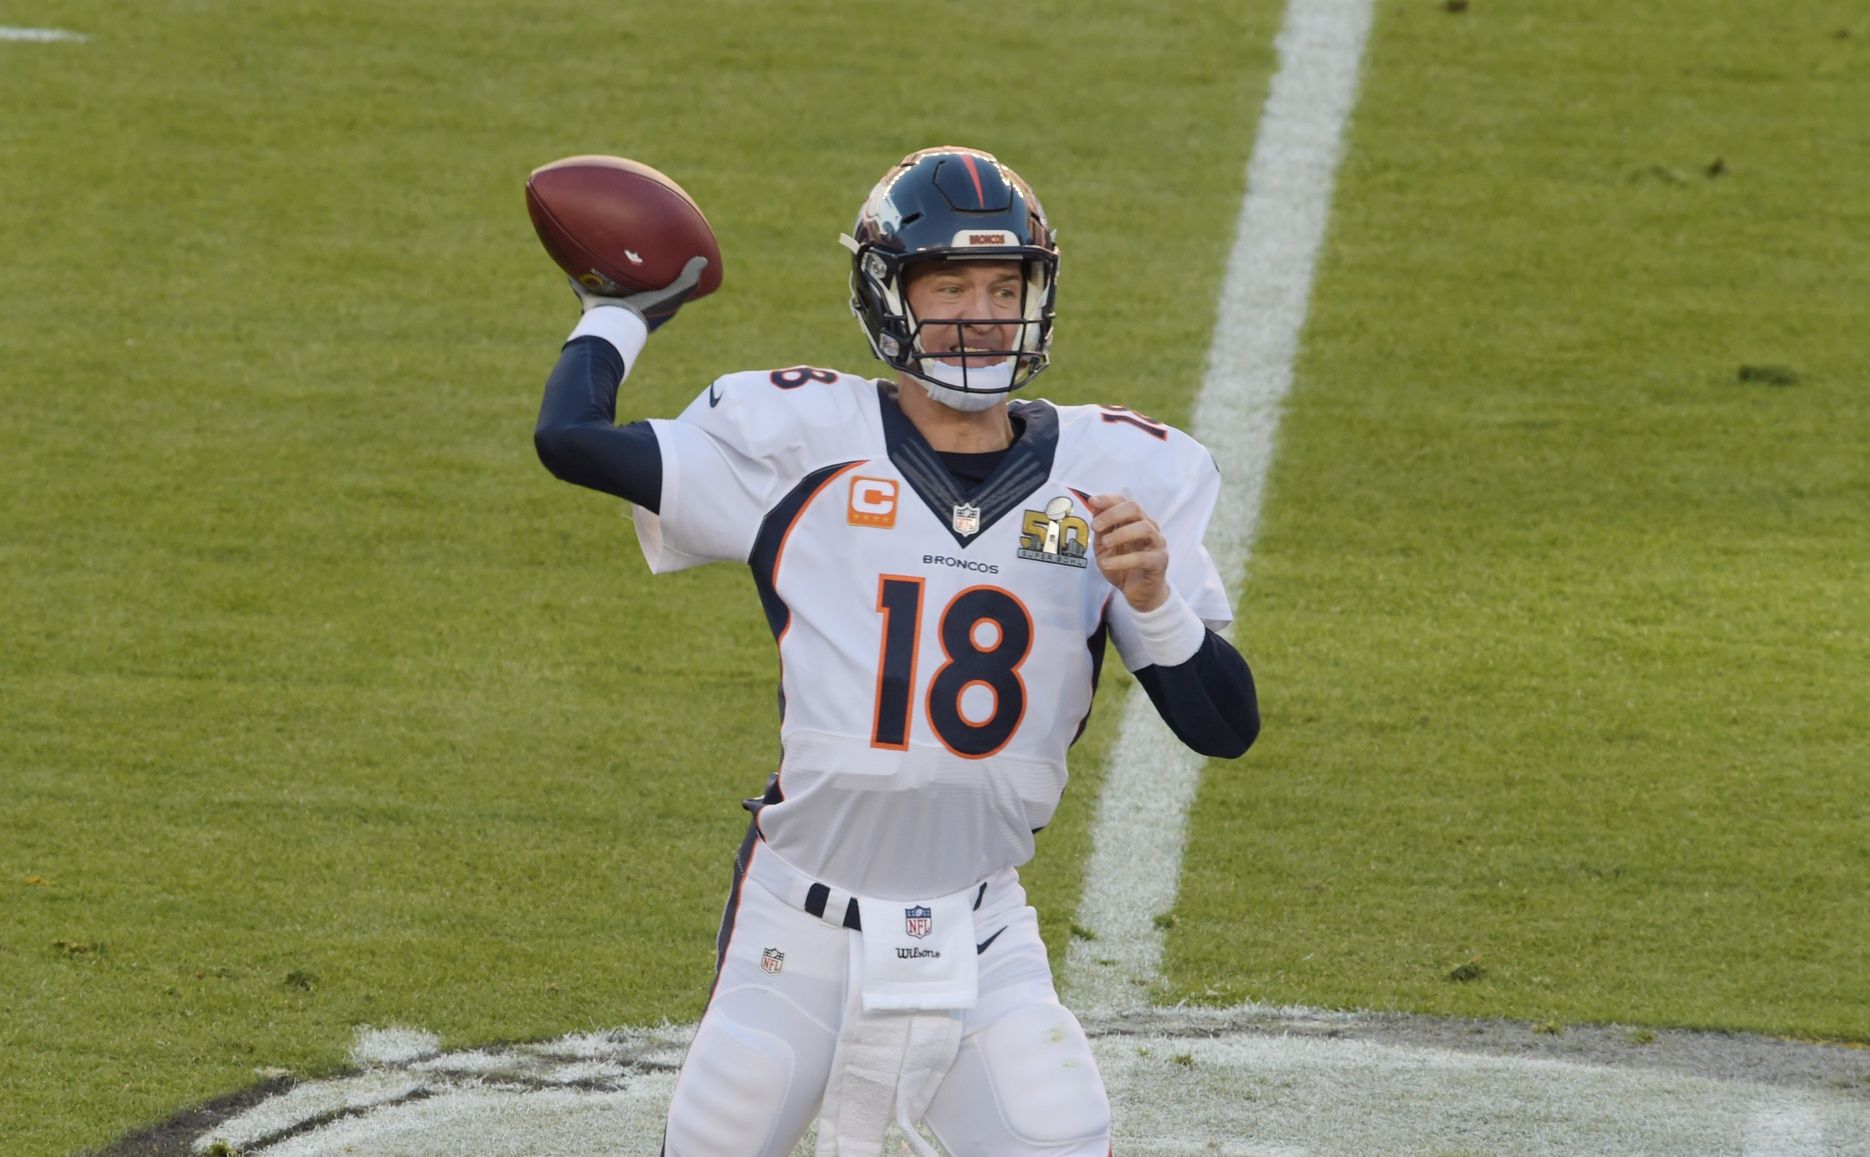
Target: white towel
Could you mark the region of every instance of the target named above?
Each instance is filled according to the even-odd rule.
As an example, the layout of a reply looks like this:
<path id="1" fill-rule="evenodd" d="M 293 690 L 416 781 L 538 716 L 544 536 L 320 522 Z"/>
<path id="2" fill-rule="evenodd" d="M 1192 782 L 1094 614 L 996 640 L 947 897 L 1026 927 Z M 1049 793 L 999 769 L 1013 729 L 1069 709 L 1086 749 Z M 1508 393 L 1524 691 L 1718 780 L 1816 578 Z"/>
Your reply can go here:
<path id="1" fill-rule="evenodd" d="M 962 1035 L 962 1012 L 952 1010 L 936 1012 L 903 1012 L 853 1013 L 840 1036 L 832 1072 L 819 1115 L 815 1157 L 880 1157 L 886 1128 L 892 1119 L 897 1121 L 917 1154 L 935 1153 L 915 1132 L 914 1124 L 922 1118 L 958 1053 Z"/>
<path id="2" fill-rule="evenodd" d="M 849 981 L 851 993 L 819 1119 L 816 1157 L 879 1157 L 887 1124 L 895 1117 L 918 1154 L 935 1152 L 913 1131 L 959 1052 L 964 1010 L 974 1007 L 978 997 L 978 954 L 974 938 L 973 903 L 978 887 L 926 901 L 881 900 L 857 896 L 863 928 L 851 945 Z"/>
<path id="3" fill-rule="evenodd" d="M 974 1008 L 978 995 L 978 958 L 973 917 L 973 900 L 979 889 L 972 888 L 926 901 L 882 900 L 859 896 L 864 962 L 862 981 L 863 1008 L 867 1013 L 883 1010 L 938 1010 Z"/>

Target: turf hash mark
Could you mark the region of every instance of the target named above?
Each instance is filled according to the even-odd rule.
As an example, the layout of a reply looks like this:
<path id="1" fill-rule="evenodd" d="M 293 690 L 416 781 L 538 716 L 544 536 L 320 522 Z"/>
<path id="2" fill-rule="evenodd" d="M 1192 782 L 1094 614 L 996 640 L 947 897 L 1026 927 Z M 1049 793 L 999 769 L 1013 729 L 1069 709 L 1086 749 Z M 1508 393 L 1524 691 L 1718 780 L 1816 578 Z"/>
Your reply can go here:
<path id="1" fill-rule="evenodd" d="M 89 37 L 84 34 L 61 29 L 35 28 L 0 26 L 0 42 L 50 43 L 61 42 L 71 42 L 80 43 L 88 41 Z"/>

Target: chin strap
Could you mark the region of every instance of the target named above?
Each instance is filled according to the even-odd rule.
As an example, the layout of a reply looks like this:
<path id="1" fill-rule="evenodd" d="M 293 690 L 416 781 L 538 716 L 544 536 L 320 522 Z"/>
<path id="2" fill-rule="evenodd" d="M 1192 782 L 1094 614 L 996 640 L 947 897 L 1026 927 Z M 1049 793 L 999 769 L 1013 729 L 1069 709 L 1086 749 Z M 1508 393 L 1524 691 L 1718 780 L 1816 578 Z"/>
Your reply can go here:
<path id="1" fill-rule="evenodd" d="M 937 385 L 924 382 L 923 386 L 930 398 L 945 407 L 962 412 L 978 412 L 988 410 L 1007 397 L 1007 393 L 988 393 L 964 391 L 943 385 Z"/>
<path id="2" fill-rule="evenodd" d="M 989 409 L 1007 397 L 1012 384 L 1014 363 L 1012 358 L 1000 364 L 975 370 L 926 359 L 922 366 L 923 376 L 918 379 L 931 399 L 952 409 L 965 412 L 977 412 Z"/>

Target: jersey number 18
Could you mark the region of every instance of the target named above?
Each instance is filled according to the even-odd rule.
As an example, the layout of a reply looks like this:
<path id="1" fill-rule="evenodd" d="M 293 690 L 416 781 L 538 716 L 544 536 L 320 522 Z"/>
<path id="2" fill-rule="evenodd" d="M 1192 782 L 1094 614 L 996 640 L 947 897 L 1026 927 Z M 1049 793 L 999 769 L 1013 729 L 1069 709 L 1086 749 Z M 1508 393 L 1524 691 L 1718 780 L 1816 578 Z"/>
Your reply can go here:
<path id="1" fill-rule="evenodd" d="M 1027 609 L 1013 594 L 999 587 L 984 585 L 961 590 L 940 613 L 937 632 L 945 659 L 929 680 L 925 708 L 932 731 L 950 751 L 967 758 L 982 758 L 1002 749 L 1024 717 L 1025 685 L 1017 672 L 1030 653 L 1034 627 Z M 924 580 L 916 577 L 884 575 L 879 580 L 877 610 L 883 619 L 872 741 L 875 747 L 907 750 L 914 704 Z M 976 687 L 984 689 L 974 695 L 973 718 L 964 710 L 963 697 Z M 991 710 L 983 713 L 978 707 L 982 694 L 991 698 Z"/>

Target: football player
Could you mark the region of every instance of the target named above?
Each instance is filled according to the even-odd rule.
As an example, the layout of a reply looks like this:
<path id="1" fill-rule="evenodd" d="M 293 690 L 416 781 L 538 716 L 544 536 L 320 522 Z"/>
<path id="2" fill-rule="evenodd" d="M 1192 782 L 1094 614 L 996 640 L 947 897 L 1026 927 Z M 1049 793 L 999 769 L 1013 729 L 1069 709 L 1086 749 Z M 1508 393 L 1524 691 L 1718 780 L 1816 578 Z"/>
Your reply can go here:
<path id="1" fill-rule="evenodd" d="M 780 655 L 782 760 L 752 810 L 720 930 L 713 992 L 676 1084 L 663 1143 L 667 1157 L 781 1157 L 816 1123 L 818 1154 L 877 1154 L 891 1120 L 927 1155 L 921 1124 L 951 1153 L 971 1157 L 1103 1157 L 1110 1149 L 1110 1109 L 1084 1030 L 1057 998 L 1038 924 L 1017 877 L 1066 786 L 1066 751 L 1082 730 L 1109 642 L 1177 736 L 1204 755 L 1239 757 L 1257 737 L 1260 717 L 1248 664 L 1215 630 L 1231 621 L 1230 600 L 1201 541 L 1219 485 L 1211 455 L 1186 434 L 1121 406 L 1066 406 L 1012 398 L 1050 359 L 1059 256 L 1054 233 L 1033 191 L 1009 168 L 980 150 L 943 146 L 907 155 L 872 189 L 849 236 L 851 307 L 889 376 L 881 379 L 805 366 L 727 374 L 708 385 L 678 417 L 615 425 L 615 396 L 655 328 L 674 315 L 706 263 L 697 257 L 667 289 L 619 299 L 594 297 L 574 283 L 585 308 L 548 381 L 535 439 L 542 462 L 558 477 L 628 499 L 642 551 L 657 574 L 719 560 L 749 565 Z"/>

